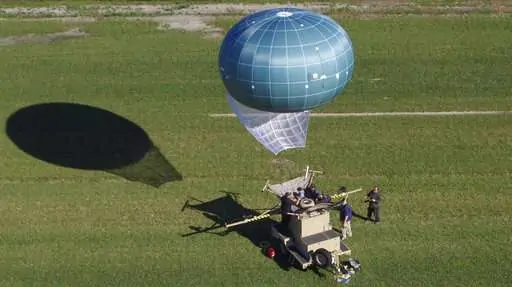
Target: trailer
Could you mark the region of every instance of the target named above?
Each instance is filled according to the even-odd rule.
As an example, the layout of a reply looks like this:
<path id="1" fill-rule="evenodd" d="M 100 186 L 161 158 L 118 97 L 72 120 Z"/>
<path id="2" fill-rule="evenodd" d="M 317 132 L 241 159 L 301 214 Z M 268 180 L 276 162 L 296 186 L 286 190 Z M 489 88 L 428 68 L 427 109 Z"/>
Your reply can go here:
<path id="1" fill-rule="evenodd" d="M 332 228 L 330 210 L 339 208 L 341 201 L 347 199 L 348 195 L 363 190 L 359 189 L 332 195 L 330 201 L 320 203 L 308 198 L 302 198 L 296 202 L 293 212 L 286 214 L 290 217 L 286 224 L 282 223 L 272 224 L 270 232 L 271 236 L 280 243 L 279 252 L 288 256 L 291 262 L 301 269 L 305 270 L 313 266 L 332 270 L 337 275 L 347 274 L 348 271 L 358 271 L 360 266 L 356 259 L 351 258 L 351 250 L 342 240 L 341 234 Z M 273 194 L 281 200 L 284 196 L 293 201 L 298 190 L 303 190 L 309 187 L 317 174 L 323 174 L 323 172 L 314 170 L 307 166 L 303 175 L 281 183 L 272 184 L 267 180 L 262 190 Z M 257 216 L 226 225 L 228 227 L 244 224 L 279 213 L 279 207 L 275 207 Z"/>

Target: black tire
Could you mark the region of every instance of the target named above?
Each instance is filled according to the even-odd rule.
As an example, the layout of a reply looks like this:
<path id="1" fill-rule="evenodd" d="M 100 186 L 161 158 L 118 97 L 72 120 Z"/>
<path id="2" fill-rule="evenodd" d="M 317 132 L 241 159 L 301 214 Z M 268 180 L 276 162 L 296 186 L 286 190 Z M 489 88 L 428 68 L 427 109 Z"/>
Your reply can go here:
<path id="1" fill-rule="evenodd" d="M 330 265 L 332 261 L 332 257 L 330 253 L 326 250 L 322 248 L 315 251 L 312 256 L 313 262 L 315 265 L 321 268 L 325 268 L 329 266 Z"/>

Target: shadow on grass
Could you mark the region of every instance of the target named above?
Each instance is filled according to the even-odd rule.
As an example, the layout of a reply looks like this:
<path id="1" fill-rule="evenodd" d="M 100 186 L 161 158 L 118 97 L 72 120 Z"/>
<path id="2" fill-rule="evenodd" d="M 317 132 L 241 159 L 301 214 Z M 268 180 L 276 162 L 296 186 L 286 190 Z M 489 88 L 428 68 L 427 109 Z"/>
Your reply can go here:
<path id="1" fill-rule="evenodd" d="M 171 181 L 182 180 L 182 175 L 174 168 L 154 145 L 145 131 L 140 127 L 127 119 L 108 111 L 95 107 L 73 103 L 44 103 L 25 107 L 12 114 L 6 122 L 6 132 L 8 136 L 17 147 L 26 153 L 38 159 L 52 164 L 75 169 L 104 171 L 124 178 L 131 181 L 136 181 L 156 187 Z"/>
<path id="2" fill-rule="evenodd" d="M 352 213 L 353 217 L 355 217 L 365 221 L 372 220 L 368 218 L 367 217 L 362 215 L 359 213 L 353 210 Z"/>
<path id="3" fill-rule="evenodd" d="M 271 237 L 271 226 L 277 222 L 269 218 L 267 218 L 241 225 L 226 228 L 225 224 L 239 221 L 249 217 L 256 216 L 260 214 L 257 210 L 245 208 L 234 197 L 234 193 L 224 192 L 226 195 L 209 201 L 203 201 L 199 199 L 192 198 L 184 204 L 182 211 L 188 208 L 202 212 L 204 216 L 212 220 L 212 225 L 207 227 L 189 226 L 192 232 L 182 235 L 184 237 L 200 234 L 211 234 L 219 236 L 225 236 L 233 232 L 235 232 L 251 241 L 255 246 L 259 247 L 262 242 L 267 241 L 273 246 L 278 247 L 279 243 Z M 290 259 L 279 252 L 274 258 L 276 263 L 284 270 L 288 271 L 292 267 L 288 259 Z"/>

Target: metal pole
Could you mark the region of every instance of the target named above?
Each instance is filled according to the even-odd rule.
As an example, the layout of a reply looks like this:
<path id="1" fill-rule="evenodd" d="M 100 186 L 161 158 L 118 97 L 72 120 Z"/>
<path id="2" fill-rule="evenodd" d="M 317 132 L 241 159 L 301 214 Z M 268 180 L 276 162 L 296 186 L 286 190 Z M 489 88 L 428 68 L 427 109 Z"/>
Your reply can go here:
<path id="1" fill-rule="evenodd" d="M 227 228 L 243 224 L 248 223 L 262 219 L 270 216 L 270 214 L 264 214 L 251 218 L 241 221 L 229 224 L 226 224 L 226 226 Z"/>

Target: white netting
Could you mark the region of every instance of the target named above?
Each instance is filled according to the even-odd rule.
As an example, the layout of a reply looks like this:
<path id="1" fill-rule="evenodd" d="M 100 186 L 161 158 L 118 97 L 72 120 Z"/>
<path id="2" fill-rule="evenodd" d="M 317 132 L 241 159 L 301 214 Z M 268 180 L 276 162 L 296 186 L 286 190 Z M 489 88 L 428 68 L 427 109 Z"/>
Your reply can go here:
<path id="1" fill-rule="evenodd" d="M 269 150 L 276 155 L 282 151 L 293 148 L 301 148 L 305 147 L 310 113 L 308 111 L 289 113 L 275 113 L 257 110 L 246 106 L 237 101 L 228 93 L 227 98 L 230 106 L 232 110 L 237 116 L 246 129 L 263 145 Z"/>
<path id="2" fill-rule="evenodd" d="M 291 180 L 286 181 L 282 183 L 276 184 L 270 184 L 267 186 L 267 190 L 279 197 L 281 197 L 288 192 L 292 193 L 297 191 L 297 188 L 301 187 L 301 188 L 305 189 L 309 184 L 311 179 L 311 175 L 307 176 L 309 177 L 303 177 L 305 176 L 298 177 Z"/>

